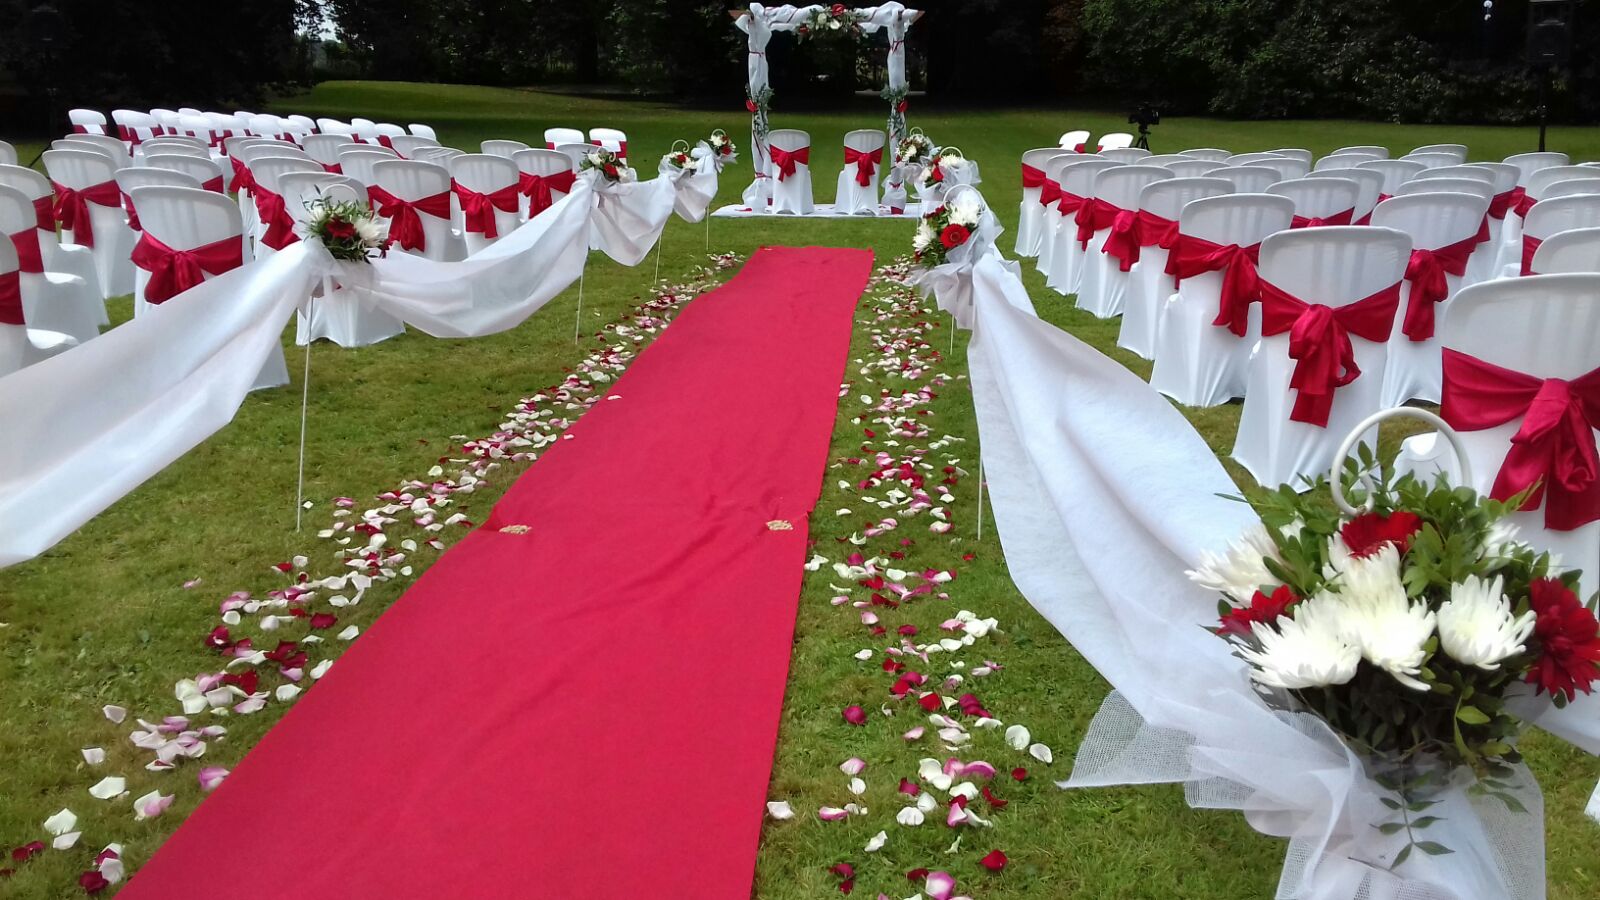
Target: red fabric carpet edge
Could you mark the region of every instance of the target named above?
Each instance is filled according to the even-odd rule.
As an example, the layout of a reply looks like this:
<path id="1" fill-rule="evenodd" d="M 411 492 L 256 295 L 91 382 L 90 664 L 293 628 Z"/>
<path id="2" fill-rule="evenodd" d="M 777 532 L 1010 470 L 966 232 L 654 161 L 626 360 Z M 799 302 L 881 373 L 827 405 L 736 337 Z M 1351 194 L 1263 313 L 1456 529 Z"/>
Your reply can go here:
<path id="1" fill-rule="evenodd" d="M 790 653 L 811 509 L 818 498 L 855 308 L 871 270 L 869 251 L 766 247 L 728 284 L 694 301 L 596 405 L 506 493 L 486 524 L 450 551 L 349 650 L 126 886 L 129 898 L 273 897 L 320 898 L 749 898 Z"/>

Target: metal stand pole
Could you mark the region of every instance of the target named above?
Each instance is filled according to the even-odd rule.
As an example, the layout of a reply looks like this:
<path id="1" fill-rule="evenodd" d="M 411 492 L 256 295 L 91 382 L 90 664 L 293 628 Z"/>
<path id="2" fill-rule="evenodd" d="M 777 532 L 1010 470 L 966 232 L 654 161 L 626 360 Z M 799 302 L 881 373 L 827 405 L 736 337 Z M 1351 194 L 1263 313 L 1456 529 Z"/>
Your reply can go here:
<path id="1" fill-rule="evenodd" d="M 581 326 L 581 316 L 583 305 L 583 300 L 585 276 L 587 265 L 587 259 L 586 257 L 584 268 L 580 273 L 580 288 L 578 297 L 577 310 L 575 318 L 574 337 L 575 346 L 579 341 L 579 337 Z"/>
<path id="2" fill-rule="evenodd" d="M 295 531 L 300 531 L 302 527 L 304 504 L 304 475 L 306 455 L 306 444 L 308 420 L 309 386 L 312 350 L 314 339 L 310 326 L 314 321 L 315 297 L 308 298 L 306 315 L 308 326 L 303 369 L 302 402 L 297 473 L 297 484 L 295 510 Z M 323 297 L 329 297 L 335 285 L 331 274 L 323 277 Z"/>
<path id="3" fill-rule="evenodd" d="M 664 242 L 665 226 L 661 234 L 658 238 L 656 247 L 655 272 L 654 280 L 652 284 L 652 294 L 660 281 L 660 268 L 662 252 L 662 246 Z"/>
<path id="4" fill-rule="evenodd" d="M 984 510 L 984 498 L 985 488 L 983 463 L 980 450 L 978 473 L 978 512 L 977 539 L 980 543 L 983 538 Z"/>

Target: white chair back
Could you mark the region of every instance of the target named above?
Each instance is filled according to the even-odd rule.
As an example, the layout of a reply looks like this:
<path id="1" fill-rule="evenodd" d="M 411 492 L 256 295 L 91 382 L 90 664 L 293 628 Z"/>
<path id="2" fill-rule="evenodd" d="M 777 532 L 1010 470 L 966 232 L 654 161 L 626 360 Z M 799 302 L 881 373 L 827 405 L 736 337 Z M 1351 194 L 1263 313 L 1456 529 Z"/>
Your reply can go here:
<path id="1" fill-rule="evenodd" d="M 627 136 L 622 130 L 600 127 L 590 129 L 588 133 L 588 141 L 599 145 L 613 152 L 626 159 L 628 155 L 627 146 Z"/>
<path id="2" fill-rule="evenodd" d="M 132 158 L 127 145 L 117 137 L 104 134 L 91 133 L 68 136 L 67 140 L 74 142 L 87 143 L 100 148 L 122 168 L 132 165 Z"/>
<path id="3" fill-rule="evenodd" d="M 1294 210 L 1293 200 L 1270 194 L 1237 192 L 1233 194 L 1196 200 L 1184 206 L 1180 213 L 1180 232 L 1222 245 L 1236 244 L 1245 247 L 1259 243 L 1269 235 L 1289 229 Z"/>
<path id="4" fill-rule="evenodd" d="M 1233 154 L 1227 150 L 1215 148 L 1192 148 L 1178 152 L 1179 155 L 1200 160 L 1225 163 Z"/>
<path id="5" fill-rule="evenodd" d="M 402 127 L 396 124 L 390 123 L 378 123 L 374 126 L 379 137 L 389 138 L 392 144 L 393 138 L 403 136 L 409 136 L 407 131 Z"/>
<path id="6" fill-rule="evenodd" d="M 160 153 L 146 157 L 146 165 L 142 168 L 153 169 L 162 169 L 185 174 L 194 178 L 198 186 L 204 185 L 213 179 L 223 178 L 223 172 L 219 165 L 208 157 L 202 158 L 193 155 Z"/>
<path id="7" fill-rule="evenodd" d="M 1098 143 L 1098 150 L 1102 153 L 1107 150 L 1126 148 L 1130 148 L 1134 141 L 1133 135 L 1128 133 L 1110 133 L 1102 136 Z"/>
<path id="8" fill-rule="evenodd" d="M 1378 172 L 1384 179 L 1383 194 L 1393 196 L 1402 184 L 1414 178 L 1418 174 L 1426 170 L 1426 166 L 1416 161 L 1380 159 L 1361 162 L 1356 168 Z"/>
<path id="9" fill-rule="evenodd" d="M 141 164 L 149 156 L 157 153 L 210 157 L 209 149 L 193 139 L 176 137 L 160 137 L 143 143 L 135 150 L 135 165 Z"/>
<path id="10" fill-rule="evenodd" d="M 1492 185 L 1496 179 L 1495 171 L 1485 166 L 1465 164 L 1459 164 L 1443 167 L 1426 169 L 1414 176 L 1418 179 L 1445 178 L 1473 178 Z"/>
<path id="11" fill-rule="evenodd" d="M 438 146 L 438 142 L 434 139 L 404 134 L 390 136 L 390 146 L 401 159 L 412 159 L 416 158 L 417 151 L 426 148 Z"/>
<path id="12" fill-rule="evenodd" d="M 107 123 L 106 116 L 98 111 L 80 108 L 68 110 L 68 117 L 75 133 L 84 134 L 107 134 Z"/>
<path id="13" fill-rule="evenodd" d="M 1357 145 L 1339 148 L 1329 155 L 1357 154 L 1375 156 L 1381 159 L 1388 159 L 1391 153 L 1387 147 L 1375 145 Z"/>
<path id="14" fill-rule="evenodd" d="M 1295 148 L 1288 148 L 1269 151 L 1275 155 L 1299 160 L 1305 163 L 1309 170 L 1314 158 L 1313 154 L 1309 149 Z"/>
<path id="15" fill-rule="evenodd" d="M 328 118 L 317 118 L 315 122 L 320 133 L 327 134 L 335 134 L 353 138 L 355 134 L 354 129 L 348 124 L 336 119 Z"/>
<path id="16" fill-rule="evenodd" d="M 1532 259 L 1532 272 L 1541 274 L 1600 273 L 1600 227 L 1573 229 L 1556 233 L 1542 243 Z"/>
<path id="17" fill-rule="evenodd" d="M 485 154 L 464 154 L 450 159 L 447 164 L 453 181 L 468 190 L 487 195 L 518 185 L 521 173 L 516 163 L 502 157 Z M 496 238 L 490 238 L 481 232 L 469 232 L 462 228 L 469 255 L 485 247 L 514 230 L 521 220 L 521 200 L 509 211 L 493 208 Z"/>
<path id="18" fill-rule="evenodd" d="M 322 133 L 306 135 L 302 141 L 302 147 L 307 157 L 324 166 L 340 164 L 340 153 L 346 149 L 352 149 L 362 146 L 357 144 L 347 135 Z"/>
<path id="19" fill-rule="evenodd" d="M 1101 170 L 1096 173 L 1090 184 L 1091 196 L 1124 210 L 1138 210 L 1141 193 L 1148 185 L 1174 178 L 1170 171 L 1158 166 L 1122 165 Z"/>
<path id="20" fill-rule="evenodd" d="M 1091 135 L 1088 130 L 1072 130 L 1064 133 L 1060 136 L 1058 143 L 1058 149 L 1066 149 L 1076 151 L 1080 148 L 1087 149 L 1087 144 Z"/>
<path id="21" fill-rule="evenodd" d="M 843 140 L 843 146 L 858 151 L 868 151 L 885 148 L 886 142 L 886 135 L 882 130 L 872 129 L 858 129 L 845 133 Z M 1599 171 L 1596 176 L 1600 176 Z"/>
<path id="22" fill-rule="evenodd" d="M 1355 168 L 1364 162 L 1384 159 L 1384 157 L 1371 153 L 1349 152 L 1332 154 L 1323 157 L 1316 162 L 1313 168 L 1313 172 L 1345 170 Z"/>
<path id="23" fill-rule="evenodd" d="M 1139 148 L 1125 147 L 1102 149 L 1099 154 L 1105 158 L 1123 164 L 1134 164 L 1152 155 L 1149 151 Z"/>
<path id="24" fill-rule="evenodd" d="M 1219 169 L 1226 168 L 1226 164 L 1220 161 L 1184 157 L 1177 161 L 1166 164 L 1166 167 L 1178 177 L 1191 177 L 1202 176 Z"/>
<path id="25" fill-rule="evenodd" d="M 291 114 L 284 117 L 295 129 L 302 137 L 313 134 L 318 132 L 318 124 L 314 119 L 300 114 Z"/>
<path id="26" fill-rule="evenodd" d="M 198 178 L 186 173 L 169 169 L 149 167 L 138 167 L 118 171 L 115 179 L 121 192 L 129 196 L 135 188 L 153 186 L 168 186 L 201 189 L 202 183 Z"/>
<path id="27" fill-rule="evenodd" d="M 1519 172 L 1518 185 L 1526 185 L 1528 179 L 1534 172 L 1556 166 L 1567 166 L 1570 162 L 1570 158 L 1566 153 L 1551 151 L 1541 151 L 1513 155 L 1505 158 L 1504 163 L 1515 166 Z"/>
<path id="28" fill-rule="evenodd" d="M 1052 174 L 1047 168 L 1047 175 L 1060 183 L 1063 191 L 1084 198 L 1093 197 L 1093 186 L 1099 174 L 1105 171 L 1121 167 L 1119 163 L 1106 159 L 1068 159 L 1058 163 L 1053 161 L 1050 165 L 1056 168 Z"/>
<path id="29" fill-rule="evenodd" d="M 1353 215 L 1361 194 L 1361 186 L 1357 181 L 1336 177 L 1302 178 L 1282 181 L 1270 186 L 1266 192 L 1288 197 L 1294 201 L 1297 217 L 1326 219 L 1350 210 Z"/>
<path id="30" fill-rule="evenodd" d="M 1489 171 L 1493 176 L 1493 186 L 1496 194 L 1502 194 L 1512 190 L 1516 187 L 1521 172 L 1514 166 L 1509 164 L 1496 162 L 1476 162 L 1471 164 L 1475 168 Z"/>
<path id="31" fill-rule="evenodd" d="M 1371 225 L 1392 228 L 1410 235 L 1414 249 L 1433 250 L 1463 241 L 1477 234 L 1487 210 L 1489 199 L 1462 193 L 1439 192 L 1435 193 L 1414 193 L 1394 197 L 1379 204 L 1373 215 Z"/>
<path id="32" fill-rule="evenodd" d="M 1600 195 L 1587 194 L 1549 199 L 1536 204 L 1526 216 L 1523 231 L 1524 237 L 1541 241 L 1549 239 L 1558 233 L 1574 229 L 1600 226 Z"/>
<path id="33" fill-rule="evenodd" d="M 118 169 L 112 161 L 102 153 L 90 149 L 81 150 L 71 149 L 53 150 L 43 153 L 43 160 L 50 180 L 74 190 L 80 190 L 106 182 L 112 182 Z"/>
<path id="34" fill-rule="evenodd" d="M 1600 193 L 1600 181 L 1590 178 L 1569 179 L 1556 182 L 1545 187 L 1542 192 L 1541 201 L 1562 197 Z"/>
<path id="35" fill-rule="evenodd" d="M 342 149 L 339 154 L 339 161 L 343 174 L 351 176 L 365 185 L 371 186 L 376 183 L 373 169 L 376 164 L 396 160 L 393 155 L 365 147 L 359 149 Z"/>
<path id="36" fill-rule="evenodd" d="M 148 186 L 136 188 L 133 197 L 146 232 L 173 249 L 186 250 L 234 237 L 242 236 L 242 224 L 238 206 L 225 196 L 208 191 L 172 186 Z"/>
<path id="37" fill-rule="evenodd" d="M 544 138 L 547 149 L 558 149 L 558 145 L 572 143 L 587 143 L 587 138 L 581 129 L 565 127 L 555 127 L 544 130 Z"/>
<path id="38" fill-rule="evenodd" d="M 1554 166 L 1541 169 L 1528 175 L 1524 184 L 1528 195 L 1535 200 L 1543 200 L 1548 187 L 1554 183 L 1575 179 L 1600 179 L 1600 169 L 1582 166 L 1568 166 Z"/>
<path id="39" fill-rule="evenodd" d="M 1425 154 L 1440 154 L 1454 157 L 1458 162 L 1465 162 L 1468 152 L 1467 146 L 1463 144 L 1451 143 L 1425 145 L 1416 148 L 1407 155 Z"/>
<path id="40" fill-rule="evenodd" d="M 372 120 L 353 116 L 350 122 L 350 129 L 362 142 L 372 144 L 379 144 L 378 138 L 380 134 L 376 123 Z"/>
<path id="41" fill-rule="evenodd" d="M 1460 164 L 1465 158 L 1464 154 L 1460 156 L 1451 153 L 1433 152 L 1415 152 L 1403 156 L 1402 159 L 1420 163 L 1426 168 L 1438 168 Z"/>
<path id="42" fill-rule="evenodd" d="M 560 174 L 574 169 L 574 162 L 567 154 L 554 150 L 539 148 L 528 148 L 517 152 L 512 156 L 511 160 L 521 172 L 543 177 Z"/>
<path id="43" fill-rule="evenodd" d="M 1433 194 L 1450 192 L 1467 194 L 1476 197 L 1480 197 L 1486 200 L 1491 199 L 1494 193 L 1493 186 L 1478 179 L 1470 178 L 1437 178 L 1425 179 L 1419 178 L 1402 184 L 1393 195 L 1397 197 L 1424 194 Z"/>
<path id="44" fill-rule="evenodd" d="M 1180 221 L 1182 212 L 1190 203 L 1203 199 L 1236 193 L 1233 184 L 1225 179 L 1201 177 L 1174 177 L 1169 179 L 1155 181 L 1145 186 L 1139 194 L 1138 205 L 1139 209 L 1169 220 Z"/>
<path id="45" fill-rule="evenodd" d="M 1234 184 L 1237 193 L 1265 193 L 1268 187 L 1282 180 L 1281 175 L 1277 170 L 1268 167 L 1251 165 L 1245 166 L 1224 166 L 1206 173 L 1206 177 L 1221 178 Z"/>
<path id="46" fill-rule="evenodd" d="M 411 123 L 407 126 L 410 134 L 420 137 L 428 138 L 436 141 L 438 140 L 436 131 L 432 126 L 418 123 Z"/>
<path id="47" fill-rule="evenodd" d="M 1350 168 L 1308 173 L 1307 178 L 1336 178 L 1354 181 L 1359 185 L 1360 189 L 1356 203 L 1353 221 L 1360 222 L 1373 211 L 1377 204 L 1384 184 L 1384 177 L 1378 172 L 1357 168 Z"/>
<path id="48" fill-rule="evenodd" d="M 560 144 L 554 149 L 567 156 L 575 169 L 579 166 L 581 159 L 598 150 L 603 149 L 598 144 L 586 143 L 566 143 Z"/>
<path id="49" fill-rule="evenodd" d="M 310 213 L 308 206 L 310 202 L 322 197 L 331 197 L 335 186 L 342 188 L 336 199 L 367 203 L 367 187 L 351 177 L 324 171 L 315 172 L 307 171 L 284 172 L 277 176 L 278 193 L 283 197 L 286 209 L 297 224 L 308 221 Z"/>
<path id="50" fill-rule="evenodd" d="M 1170 168 L 1171 165 L 1178 162 L 1188 162 L 1192 160 L 1179 154 L 1155 154 L 1139 159 L 1138 164 L 1143 165 L 1157 165 Z"/>
<path id="51" fill-rule="evenodd" d="M 64 138 L 53 140 L 50 145 L 52 150 L 61 150 L 98 153 L 120 168 L 121 166 L 118 156 L 109 152 L 102 146 L 86 139 L 88 135 L 72 135 Z"/>
<path id="52" fill-rule="evenodd" d="M 18 162 L 17 152 L 13 144 L 0 139 L 0 165 L 16 165 Z"/>
<path id="53" fill-rule="evenodd" d="M 1043 170 L 1045 165 L 1050 160 L 1058 157 L 1078 155 L 1070 152 L 1064 153 L 1062 148 L 1034 148 L 1023 152 L 1021 159 L 1022 164 Z"/>
<path id="54" fill-rule="evenodd" d="M 281 196 L 280 177 L 290 173 L 302 173 L 325 174 L 325 170 L 317 163 L 308 159 L 299 158 L 270 156 L 256 159 L 250 163 L 249 168 L 256 183 L 268 190 Z"/>
<path id="55" fill-rule="evenodd" d="M 372 168 L 376 181 L 376 186 L 405 201 L 415 201 L 451 191 L 451 176 L 449 170 L 440 165 L 427 162 L 395 159 L 376 163 Z M 418 211 L 425 236 L 425 246 L 419 254 L 435 260 L 449 260 L 452 254 L 452 220 L 450 216 L 439 217 Z"/>
<path id="56" fill-rule="evenodd" d="M 482 152 L 489 155 L 500 156 L 511 160 L 518 151 L 529 149 L 529 145 L 520 141 L 504 139 L 493 139 L 482 141 L 481 146 Z"/>

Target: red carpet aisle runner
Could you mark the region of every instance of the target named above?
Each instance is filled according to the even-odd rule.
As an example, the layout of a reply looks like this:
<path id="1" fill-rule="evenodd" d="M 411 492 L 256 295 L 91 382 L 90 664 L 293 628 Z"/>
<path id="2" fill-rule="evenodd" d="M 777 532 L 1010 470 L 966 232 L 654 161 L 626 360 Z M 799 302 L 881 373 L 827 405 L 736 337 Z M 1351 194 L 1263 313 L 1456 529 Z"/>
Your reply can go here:
<path id="1" fill-rule="evenodd" d="M 509 490 L 485 524 L 448 553 L 352 647 L 127 885 L 129 898 L 536 898 L 748 898 L 788 666 L 811 510 L 819 494 L 855 309 L 872 267 L 867 251 L 777 248 L 760 250 L 729 284 L 694 301 L 593 408 Z"/>

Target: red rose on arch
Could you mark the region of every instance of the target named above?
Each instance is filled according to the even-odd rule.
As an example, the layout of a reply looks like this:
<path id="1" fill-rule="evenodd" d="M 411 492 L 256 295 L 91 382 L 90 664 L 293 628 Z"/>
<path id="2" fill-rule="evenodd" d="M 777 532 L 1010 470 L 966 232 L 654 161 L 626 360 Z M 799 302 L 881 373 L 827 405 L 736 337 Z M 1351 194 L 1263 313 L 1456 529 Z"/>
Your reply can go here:
<path id="1" fill-rule="evenodd" d="M 846 10 L 845 6 L 841 4 L 834 4 L 831 8 L 831 14 L 835 17 L 840 17 L 844 15 Z"/>
<path id="2" fill-rule="evenodd" d="M 896 109 L 900 113 L 905 113 L 908 109 L 908 103 L 906 100 L 902 100 L 897 103 Z"/>
<path id="3" fill-rule="evenodd" d="M 1251 634 L 1251 623 L 1258 622 L 1269 624 L 1286 613 L 1289 608 L 1300 600 L 1287 585 L 1281 585 L 1269 596 L 1258 590 L 1253 596 L 1248 606 L 1235 608 L 1221 618 L 1218 634 L 1227 635 L 1247 636 Z"/>
<path id="4" fill-rule="evenodd" d="M 1370 512 L 1362 513 L 1343 525 L 1340 532 L 1353 557 L 1364 558 L 1380 551 L 1385 544 L 1393 543 L 1402 554 L 1409 548 L 1410 539 L 1422 526 L 1422 520 L 1418 515 L 1405 511 L 1396 511 L 1387 515 Z"/>
<path id="5" fill-rule="evenodd" d="M 758 111 L 758 105 L 752 100 L 747 100 L 746 105 L 747 111 L 753 114 Z"/>
<path id="6" fill-rule="evenodd" d="M 1552 695 L 1563 694 L 1568 702 L 1574 700 L 1576 691 L 1591 692 L 1593 682 L 1600 678 L 1600 623 L 1573 591 L 1558 580 L 1547 578 L 1530 583 L 1530 604 L 1536 615 L 1535 635 L 1539 642 L 1540 654 L 1527 676 L 1527 681 L 1535 685 L 1536 694 L 1548 690 Z"/>
<path id="7" fill-rule="evenodd" d="M 968 228 L 955 222 L 944 228 L 940 233 L 939 238 L 943 246 L 948 250 L 964 245 L 970 238 L 971 234 Z"/>

